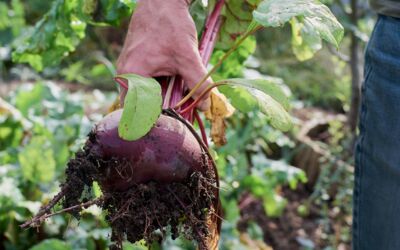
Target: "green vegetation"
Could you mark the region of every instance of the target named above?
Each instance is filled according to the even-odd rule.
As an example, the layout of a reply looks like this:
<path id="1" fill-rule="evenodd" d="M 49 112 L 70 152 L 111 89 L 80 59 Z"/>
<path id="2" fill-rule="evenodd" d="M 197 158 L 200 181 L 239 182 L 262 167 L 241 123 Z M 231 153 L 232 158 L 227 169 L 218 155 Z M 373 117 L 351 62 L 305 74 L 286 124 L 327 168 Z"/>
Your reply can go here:
<path id="1" fill-rule="evenodd" d="M 235 0 L 227 0 L 221 14 L 225 18 L 210 63 L 212 75 L 220 91 L 226 95 L 237 111 L 227 120 L 226 145 L 219 147 L 211 145 L 220 180 L 220 197 L 224 212 L 219 249 L 263 249 L 267 244 L 277 249 L 336 249 L 339 245 L 350 246 L 352 170 L 353 132 L 345 115 L 353 105 L 351 100 L 354 72 L 350 65 L 350 46 L 356 38 L 361 52 L 373 24 L 373 19 L 368 11 L 364 11 L 355 25 L 349 18 L 352 12 L 351 6 L 342 5 L 340 1 L 323 1 L 324 4 L 309 0 L 276 0 L 269 1 L 247 0 L 240 4 Z M 56 215 L 46 220 L 38 229 L 23 230 L 18 226 L 28 220 L 59 191 L 59 186 L 65 179 L 65 169 L 68 162 L 83 145 L 93 125 L 100 121 L 116 98 L 118 87 L 113 81 L 115 74 L 114 64 L 120 50 L 130 16 L 136 5 L 135 0 L 80 0 L 30 1 L 8 0 L 0 4 L 0 249 L 108 249 L 111 231 L 104 213 L 97 205 L 84 210 L 79 221 L 67 214 Z M 129 89 L 121 125 L 130 129 L 120 131 L 121 137 L 131 140 L 138 139 L 149 131 L 161 112 L 161 90 L 155 80 L 130 75 L 121 77 L 128 78 Z M 206 18 L 218 1 L 210 1 L 207 7 L 198 0 L 193 3 L 190 10 L 200 34 Z M 161 245 L 153 244 L 152 249 L 195 249 L 193 243 L 181 237 L 174 241 L 168 237 Z M 294 216 L 302 220 L 305 233 L 301 235 L 291 234 L 277 242 L 279 232 L 296 231 L 296 225 L 289 220 Z M 100 187 L 95 183 L 92 189 L 85 190 L 85 198 L 101 197 Z M 141 241 L 135 245 L 124 241 L 124 249 L 148 249 Z M 207 121 L 205 131 L 211 131 L 211 125 Z M 199 131 L 201 125 L 195 122 L 195 128 Z M 53 210 L 61 210 L 62 206 L 58 204 Z M 341 22 L 347 32 L 343 33 Z M 266 222 L 274 224 L 272 229 Z"/>

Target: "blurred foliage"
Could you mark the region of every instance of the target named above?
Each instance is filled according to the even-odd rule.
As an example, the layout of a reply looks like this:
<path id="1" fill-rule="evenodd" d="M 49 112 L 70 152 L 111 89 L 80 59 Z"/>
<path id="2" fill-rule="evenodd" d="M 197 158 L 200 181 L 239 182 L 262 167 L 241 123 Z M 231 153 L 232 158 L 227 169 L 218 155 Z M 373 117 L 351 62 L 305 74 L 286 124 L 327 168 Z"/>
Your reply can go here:
<path id="1" fill-rule="evenodd" d="M 296 57 L 291 50 L 289 27 L 285 27 L 286 32 L 276 32 L 275 30 L 269 29 L 259 33 L 257 37 L 258 41 L 258 45 L 256 55 L 260 59 L 259 66 L 260 71 L 266 74 L 281 77 L 290 88 L 296 98 L 302 100 L 310 105 L 316 105 L 325 108 L 342 112 L 347 110 L 349 105 L 351 86 L 351 78 L 347 63 L 341 61 L 330 53 L 328 49 L 324 49 L 317 53 L 315 57 L 307 61 L 300 63 L 296 63 Z"/>
<path id="2" fill-rule="evenodd" d="M 20 63 L 29 63 L 36 71 L 42 71 L 45 67 L 59 64 L 60 60 L 76 49 L 76 47 L 85 36 L 87 24 L 98 25 L 118 25 L 124 17 L 128 17 L 131 13 L 136 1 L 125 1 L 115 0 L 111 1 L 81 0 L 58 0 L 53 2 L 49 11 L 35 24 L 34 28 L 26 32 L 14 45 L 13 60 Z"/>
<path id="3" fill-rule="evenodd" d="M 353 156 L 348 149 L 352 147 L 352 140 L 346 135 L 349 133 L 344 124 L 338 121 L 330 121 L 329 134 L 332 136 L 328 143 L 330 155 L 321 156 L 321 171 L 313 192 L 308 198 L 306 205 L 315 204 L 320 207 L 321 221 L 323 232 L 322 237 L 329 245 L 336 246 L 343 242 L 351 244 L 351 229 L 350 231 L 352 208 L 352 200 L 354 177 L 354 169 L 352 165 L 354 164 Z M 335 233 L 336 228 L 343 228 Z"/>
<path id="4" fill-rule="evenodd" d="M 303 172 L 287 163 L 290 158 L 290 151 L 295 145 L 293 141 L 283 133 L 275 130 L 266 124 L 266 118 L 258 112 L 254 111 L 247 114 L 234 116 L 230 122 L 231 127 L 227 134 L 228 144 L 218 149 L 218 153 L 217 164 L 219 168 L 219 173 L 222 178 L 222 189 L 221 193 L 225 199 L 229 198 L 230 202 L 237 200 L 242 192 L 249 191 L 256 197 L 261 198 L 264 202 L 264 208 L 267 214 L 272 217 L 280 216 L 285 206 L 285 198 L 280 196 L 275 190 L 284 185 L 288 185 L 295 190 L 298 183 L 306 183 L 306 178 Z M 270 160 L 266 157 L 270 151 L 269 146 L 276 143 L 283 151 L 279 161 Z"/>
<path id="5" fill-rule="evenodd" d="M 58 215 L 46 221 L 38 230 L 21 230 L 18 225 L 38 211 L 40 205 L 48 201 L 58 191 L 64 172 L 66 162 L 82 144 L 93 123 L 99 120 L 103 113 L 100 109 L 106 107 L 116 95 L 96 90 L 89 93 L 66 91 L 55 84 L 41 80 L 48 78 L 111 90 L 115 87 L 110 82 L 115 70 L 113 64 L 120 50 L 129 17 L 136 1 L 130 0 L 71 0 L 65 1 L 8 0 L 0 2 L 0 85 L 4 84 L 1 80 L 40 80 L 35 84 L 22 84 L 0 103 L 0 249 L 104 249 L 108 246 L 110 232 L 101 212 L 96 206 L 86 210 L 79 223 L 65 215 Z M 254 100 L 238 89 L 220 87 L 221 92 L 225 93 L 242 113 L 234 115 L 228 122 L 228 144 L 216 150 L 218 167 L 221 175 L 221 195 L 225 218 L 222 230 L 220 249 L 249 249 L 240 239 L 236 225 L 241 216 L 238 201 L 241 196 L 248 193 L 261 200 L 265 211 L 269 217 L 278 217 L 285 212 L 285 206 L 289 201 L 280 193 L 281 188 L 287 186 L 293 189 L 307 181 L 304 172 L 290 165 L 293 150 L 296 146 L 295 132 L 284 134 L 266 125 L 266 119 L 254 106 Z M 294 32 L 299 31 L 298 23 L 293 21 L 280 29 L 267 28 L 253 37 L 249 37 L 218 70 L 213 76 L 214 80 L 237 77 L 273 79 L 289 86 L 293 94 L 293 101 L 301 100 L 306 106 L 317 106 L 340 112 L 348 111 L 351 75 L 347 64 L 328 48 L 324 48 L 311 59 L 299 63 L 298 59 L 309 59 L 308 50 L 298 51 L 302 44 Z M 340 242 L 350 242 L 351 191 L 353 183 L 351 154 L 344 154 L 352 147 L 344 124 L 332 121 L 329 133 L 334 136 L 326 146 L 331 154 L 321 159 L 324 169 L 307 203 L 298 210 L 305 217 L 311 203 L 318 206 L 324 228 L 322 237 L 335 249 Z M 234 13 L 246 11 L 259 1 L 247 0 L 245 5 L 239 5 L 237 0 L 230 0 L 223 14 L 225 18 L 233 21 L 222 26 L 228 36 L 221 36 L 210 64 L 215 64 L 227 48 L 227 43 L 220 42 L 238 38 L 234 34 L 246 31 L 250 16 L 239 18 Z M 329 5 L 346 30 L 354 30 L 361 41 L 367 41 L 375 17 L 366 10 L 357 26 L 350 24 L 348 16 L 349 6 L 347 2 L 342 6 L 336 1 L 322 1 Z M 202 27 L 205 18 L 203 1 L 197 0 L 191 8 L 197 27 Z M 162 249 L 194 249 L 192 243 L 181 239 L 173 241 L 169 238 L 163 244 Z M 261 239 L 263 235 L 255 221 L 247 230 L 253 239 Z M 348 56 L 349 35 L 348 31 L 340 48 L 339 52 Z M 340 240 L 332 234 L 333 222 L 341 226 Z M 124 249 L 148 249 L 144 245 L 124 243 Z M 26 65 L 12 62 L 12 57 L 20 62 L 29 62 L 39 73 Z M 360 8 L 365 9 L 365 1 L 361 1 Z"/>
<path id="6" fill-rule="evenodd" d="M 68 244 L 60 240 L 52 239 L 44 241 L 31 249 L 94 249 L 101 246 L 106 247 L 109 232 L 99 210 L 95 208 L 89 210 L 84 214 L 79 226 L 76 222 L 71 224 L 67 216 L 56 216 L 48 221 L 40 228 L 38 233 L 34 230 L 20 230 L 19 224 L 37 212 L 41 204 L 49 200 L 58 190 L 59 181 L 63 176 L 66 163 L 72 155 L 82 144 L 84 138 L 91 128 L 92 122 L 101 118 L 101 114 L 94 114 L 89 117 L 85 116 L 83 106 L 84 102 L 91 102 L 90 106 L 94 108 L 104 104 L 105 100 L 113 96 L 106 96 L 99 91 L 90 97 L 85 97 L 82 92 L 70 93 L 62 90 L 54 84 L 49 82 L 39 82 L 35 84 L 23 84 L 5 100 L 0 101 L 0 139 L 1 143 L 0 160 L 0 202 L 0 232 L 2 240 L 2 247 L 6 249 L 28 249 L 43 239 L 52 238 L 64 238 Z"/>

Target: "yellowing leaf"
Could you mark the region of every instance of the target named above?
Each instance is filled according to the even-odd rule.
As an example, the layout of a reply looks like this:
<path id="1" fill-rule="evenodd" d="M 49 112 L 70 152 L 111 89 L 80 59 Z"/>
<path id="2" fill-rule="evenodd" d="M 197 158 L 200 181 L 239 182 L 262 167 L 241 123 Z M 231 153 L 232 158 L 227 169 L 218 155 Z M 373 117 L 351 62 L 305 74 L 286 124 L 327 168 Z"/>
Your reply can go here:
<path id="1" fill-rule="evenodd" d="M 119 96 L 117 97 L 116 98 L 112 104 L 108 109 L 108 112 L 106 113 L 110 113 L 114 111 L 122 108 L 122 106 L 120 102 L 120 98 Z"/>
<path id="2" fill-rule="evenodd" d="M 228 102 L 226 97 L 221 93 L 215 89 L 211 93 L 210 100 L 211 98 L 211 106 L 209 110 L 205 112 L 206 118 L 211 121 L 211 137 L 216 146 L 221 146 L 226 144 L 225 129 L 226 129 L 225 118 L 229 117 L 233 114 L 235 110 L 232 105 Z"/>

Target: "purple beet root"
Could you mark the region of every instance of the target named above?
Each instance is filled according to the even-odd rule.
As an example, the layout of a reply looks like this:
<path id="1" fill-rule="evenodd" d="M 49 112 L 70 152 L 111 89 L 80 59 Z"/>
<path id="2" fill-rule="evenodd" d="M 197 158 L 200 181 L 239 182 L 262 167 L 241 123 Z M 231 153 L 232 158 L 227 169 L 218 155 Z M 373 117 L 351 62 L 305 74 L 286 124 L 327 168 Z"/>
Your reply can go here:
<path id="1" fill-rule="evenodd" d="M 149 244 L 155 241 L 160 241 L 169 227 L 173 240 L 180 235 L 190 240 L 194 240 L 198 242 L 199 249 L 206 249 L 207 238 L 210 234 L 208 227 L 208 218 L 212 218 L 220 224 L 219 215 L 218 178 L 215 165 L 204 144 L 191 126 L 177 114 L 170 110 L 165 110 L 151 130 L 143 137 L 135 141 L 125 141 L 118 136 L 118 126 L 123 110 L 117 110 L 104 117 L 95 127 L 90 134 L 84 148 L 76 153 L 74 158 L 69 161 L 66 171 L 66 179 L 61 191 L 51 203 L 50 208 L 62 198 L 63 208 L 77 207 L 68 211 L 77 218 L 80 218 L 81 204 L 89 199 L 93 199 L 90 192 L 94 182 L 99 183 L 102 191 L 102 197 L 97 204 L 106 212 L 106 219 L 112 229 L 111 240 L 116 243 L 112 249 L 121 249 L 123 240 L 134 242 L 144 239 Z"/>
<path id="2" fill-rule="evenodd" d="M 135 184 L 152 181 L 168 183 L 185 180 L 193 171 L 204 171 L 207 165 L 206 158 L 202 149 L 199 143 L 191 131 L 181 122 L 176 119 L 165 115 L 161 115 L 153 128 L 143 137 L 135 141 L 127 141 L 120 138 L 118 134 L 118 124 L 122 114 L 122 110 L 117 110 L 107 115 L 96 127 L 94 131 L 95 138 L 88 147 L 103 159 L 108 160 L 114 159 L 123 163 L 117 168 L 106 168 L 103 173 L 105 178 L 101 185 L 106 189 L 117 191 L 123 191 Z"/>

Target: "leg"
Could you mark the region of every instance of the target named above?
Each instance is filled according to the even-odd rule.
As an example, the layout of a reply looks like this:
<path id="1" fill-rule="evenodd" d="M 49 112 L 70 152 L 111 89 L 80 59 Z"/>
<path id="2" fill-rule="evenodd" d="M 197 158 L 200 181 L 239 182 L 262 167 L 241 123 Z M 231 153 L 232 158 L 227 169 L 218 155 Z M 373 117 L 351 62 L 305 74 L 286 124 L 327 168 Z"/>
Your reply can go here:
<path id="1" fill-rule="evenodd" d="M 353 239 L 353 250 L 395 250 L 400 249 L 400 19 L 384 16 L 380 16 L 374 30 L 366 51 L 365 64 L 365 77 L 360 118 L 360 135 L 356 150 L 356 168 L 354 198 Z"/>

